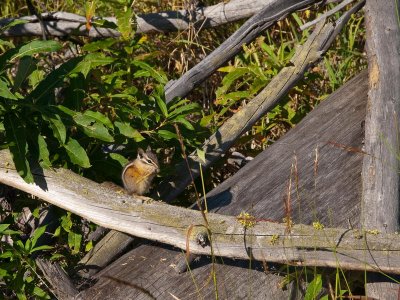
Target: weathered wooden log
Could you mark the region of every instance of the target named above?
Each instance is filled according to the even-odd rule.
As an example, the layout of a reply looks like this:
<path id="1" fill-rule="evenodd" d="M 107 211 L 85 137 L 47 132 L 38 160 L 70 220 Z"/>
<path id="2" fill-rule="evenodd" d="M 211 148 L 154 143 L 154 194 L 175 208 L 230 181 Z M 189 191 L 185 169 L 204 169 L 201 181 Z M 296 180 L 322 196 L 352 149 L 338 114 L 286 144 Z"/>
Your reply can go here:
<path id="1" fill-rule="evenodd" d="M 309 224 L 318 221 L 325 225 L 334 226 L 359 228 L 361 195 L 361 163 L 364 155 L 361 150 L 364 134 L 363 126 L 368 86 L 367 72 L 363 72 L 321 103 L 298 124 L 280 139 L 260 154 L 232 177 L 221 184 L 207 195 L 209 209 L 222 214 L 237 215 L 246 210 L 259 219 L 270 220 L 278 222 L 288 215 L 284 208 L 284 201 L 288 195 L 288 182 L 292 181 L 291 198 L 291 217 L 294 222 Z M 282 267 L 252 261 L 232 260 L 225 258 L 212 265 L 210 259 L 203 256 L 192 264 L 189 272 L 178 274 L 175 270 L 175 266 L 181 263 L 185 256 L 180 251 L 157 245 L 140 245 L 95 276 L 99 279 L 97 284 L 81 293 L 83 298 L 103 298 L 124 299 L 128 298 L 147 299 L 144 290 L 158 299 L 168 298 L 172 295 L 182 299 L 197 297 L 208 299 L 215 298 L 215 290 L 210 275 L 215 268 L 219 296 L 224 299 L 303 299 L 300 292 L 296 297 L 298 281 L 294 282 L 292 287 L 281 290 L 283 279 L 277 271 Z M 292 164 L 296 167 L 296 173 L 291 176 Z M 370 254 L 367 252 L 357 257 L 361 259 Z M 315 159 L 318 167 L 315 173 Z"/>
<path id="2" fill-rule="evenodd" d="M 100 270 L 108 265 L 112 261 L 121 255 L 134 240 L 134 238 L 124 233 L 113 230 L 106 234 L 106 236 L 102 238 L 100 242 L 96 244 L 92 250 L 79 262 L 79 270 L 78 274 L 83 277 L 88 278 L 92 276 Z"/>
<path id="3" fill-rule="evenodd" d="M 399 145 L 400 103 L 400 30 L 399 15 L 400 7 L 398 1 L 390 1 L 368 0 L 365 8 L 366 34 L 369 71 L 369 88 L 367 110 L 365 124 L 365 149 L 370 155 L 364 157 L 362 175 L 363 188 L 362 211 L 362 224 L 364 228 L 376 228 L 385 232 L 394 232 L 399 230 L 399 183 L 400 177 L 399 170 L 400 164 L 399 159 L 400 143 Z M 377 283 L 374 275 L 369 277 L 366 286 L 366 294 L 371 297 L 379 299 L 398 299 L 399 291 L 399 285 L 387 281 Z"/>
<path id="4" fill-rule="evenodd" d="M 70 279 L 65 272 L 58 263 L 54 262 L 50 262 L 49 260 L 37 258 L 36 263 L 42 272 L 45 278 L 50 284 L 49 288 L 56 297 L 61 300 L 73 299 L 78 295 L 78 291 L 72 283 Z"/>
<path id="5" fill-rule="evenodd" d="M 191 26 L 198 28 L 205 28 L 216 27 L 228 23 L 251 17 L 255 13 L 261 10 L 264 6 L 274 2 L 285 2 L 281 0 L 248 0 L 244 2 L 240 0 L 233 0 L 206 7 L 198 7 L 192 11 L 183 10 L 160 12 L 161 13 L 138 14 L 135 19 L 136 27 L 136 33 L 166 32 L 186 30 Z M 65 36 L 87 36 L 95 38 L 117 37 L 121 34 L 116 30 L 94 26 L 88 32 L 85 25 L 87 21 L 85 17 L 70 13 L 65 12 L 43 13 L 42 15 L 43 21 L 48 35 L 64 37 Z M 42 32 L 40 24 L 35 16 L 28 16 L 20 18 L 10 18 L 0 19 L 0 26 L 4 26 L 15 20 L 26 20 L 28 23 L 17 25 L 3 31 L 0 35 L 5 37 L 26 36 L 41 36 Z M 105 17 L 103 19 L 116 24 L 117 22 L 115 17 Z M 319 2 L 315 0 L 311 2 Z"/>

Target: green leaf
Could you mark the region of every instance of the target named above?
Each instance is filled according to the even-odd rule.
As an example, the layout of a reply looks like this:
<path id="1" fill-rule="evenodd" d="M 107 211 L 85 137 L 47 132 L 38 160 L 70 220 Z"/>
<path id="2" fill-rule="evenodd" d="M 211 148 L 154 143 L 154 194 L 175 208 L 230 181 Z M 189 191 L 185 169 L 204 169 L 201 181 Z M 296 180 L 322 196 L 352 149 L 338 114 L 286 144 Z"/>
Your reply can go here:
<path id="1" fill-rule="evenodd" d="M 169 114 L 169 118 L 172 118 L 176 116 L 181 115 L 183 116 L 183 112 L 186 115 L 193 112 L 198 111 L 200 108 L 199 104 L 195 103 L 191 103 L 177 108 L 171 112 Z"/>
<path id="2" fill-rule="evenodd" d="M 33 183 L 34 181 L 27 158 L 28 145 L 26 139 L 26 128 L 24 122 L 14 115 L 8 114 L 4 117 L 4 125 L 6 132 L 6 138 L 9 145 L 9 149 L 12 155 L 15 166 L 20 176 L 28 183 Z"/>
<path id="3" fill-rule="evenodd" d="M 115 141 L 103 124 L 99 123 L 93 118 L 83 114 L 79 113 L 78 113 L 73 116 L 74 121 L 81 127 L 86 135 L 95 138 L 108 142 L 112 142 Z"/>
<path id="4" fill-rule="evenodd" d="M 32 250 L 31 248 L 30 253 L 32 253 L 36 251 L 46 250 L 50 250 L 54 249 L 54 247 L 49 245 L 43 245 L 39 246 L 35 248 L 34 249 L 32 245 Z"/>
<path id="5" fill-rule="evenodd" d="M 57 253 L 55 254 L 53 254 L 50 258 L 51 261 L 54 261 L 58 259 L 64 258 L 65 256 L 61 254 Z"/>
<path id="6" fill-rule="evenodd" d="M 85 150 L 82 147 L 75 139 L 69 138 L 69 139 L 68 143 L 63 145 L 66 150 L 68 155 L 70 158 L 72 163 L 76 164 L 84 168 L 89 168 L 91 165 L 88 157 Z"/>
<path id="7" fill-rule="evenodd" d="M 61 45 L 57 42 L 52 40 L 45 41 L 39 40 L 35 40 L 21 47 L 16 54 L 11 57 L 11 61 L 24 56 L 30 56 L 37 53 L 50 52 L 59 51 L 57 50 L 61 49 Z"/>
<path id="8" fill-rule="evenodd" d="M 178 118 L 173 119 L 173 122 L 176 122 L 181 124 L 185 126 L 188 130 L 192 130 L 193 132 L 194 128 L 193 125 L 183 117 L 181 116 L 176 117 Z"/>
<path id="9" fill-rule="evenodd" d="M 54 89 L 61 86 L 64 82 L 65 78 L 73 69 L 84 57 L 77 57 L 71 59 L 57 68 L 57 69 L 49 73 L 37 86 L 30 94 L 28 97 L 31 101 L 40 105 L 47 105 L 51 103 L 54 99 Z"/>
<path id="10" fill-rule="evenodd" d="M 0 234 L 2 234 L 10 225 L 11 224 L 0 224 Z"/>
<path id="11" fill-rule="evenodd" d="M 29 22 L 28 20 L 24 20 L 16 19 L 14 20 L 13 20 L 4 26 L 0 28 L 0 33 L 2 33 L 8 29 L 15 26 L 20 24 L 24 24 Z"/>
<path id="12" fill-rule="evenodd" d="M 63 103 L 66 106 L 76 111 L 80 111 L 83 103 L 83 100 L 85 96 L 87 87 L 86 86 L 86 81 L 84 77 L 80 72 L 76 74 L 70 76 L 69 86 L 66 88 L 65 93 L 65 99 Z"/>
<path id="13" fill-rule="evenodd" d="M 134 65 L 141 68 L 141 69 L 147 71 L 145 72 L 135 72 L 134 75 L 135 78 L 140 77 L 151 77 L 158 81 L 160 83 L 164 85 L 167 83 L 168 79 L 166 75 L 161 71 L 159 71 L 155 69 L 148 64 L 142 61 L 133 61 L 133 65 Z"/>
<path id="14" fill-rule="evenodd" d="M 72 254 L 76 254 L 79 253 L 81 241 L 82 239 L 82 235 L 75 233 L 72 231 L 71 230 L 68 234 L 68 244 L 72 251 Z"/>
<path id="15" fill-rule="evenodd" d="M 200 126 L 205 127 L 207 127 L 213 119 L 215 115 L 214 112 L 213 114 L 204 116 L 202 118 L 200 121 Z"/>
<path id="16" fill-rule="evenodd" d="M 126 40 L 130 39 L 133 31 L 132 28 L 131 22 L 132 10 L 131 8 L 128 8 L 125 12 L 121 10 L 117 10 L 116 13 L 117 23 L 118 27 L 118 31 L 120 32 L 123 39 Z"/>
<path id="17" fill-rule="evenodd" d="M 85 252 L 89 252 L 93 247 L 93 243 L 91 239 L 86 245 L 85 248 Z"/>
<path id="18" fill-rule="evenodd" d="M 43 79 L 45 75 L 45 72 L 42 70 L 36 69 L 36 70 L 32 72 L 28 78 L 29 84 L 29 86 L 35 89 L 38 85 Z"/>
<path id="19" fill-rule="evenodd" d="M 47 226 L 47 225 L 39 227 L 34 231 L 34 232 L 31 238 L 32 244 L 32 248 L 34 248 L 36 244 L 38 239 L 45 233 Z"/>
<path id="20" fill-rule="evenodd" d="M 40 164 L 43 168 L 47 169 L 51 167 L 51 163 L 49 157 L 50 154 L 49 153 L 46 141 L 42 135 L 38 135 L 38 139 L 39 155 L 39 162 Z"/>
<path id="21" fill-rule="evenodd" d="M 140 142 L 140 141 L 144 140 L 144 138 L 136 129 L 132 128 L 129 124 L 116 121 L 114 124 L 119 130 L 120 133 L 125 136 L 129 138 L 133 138 L 136 142 Z"/>
<path id="22" fill-rule="evenodd" d="M 175 139 L 179 140 L 178 139 L 178 138 L 177 134 L 174 133 L 166 130 L 158 130 L 157 132 L 160 137 L 166 140 Z"/>
<path id="23" fill-rule="evenodd" d="M 36 60 L 33 58 L 29 56 L 22 58 L 19 63 L 17 72 L 14 81 L 14 90 L 15 90 L 19 89 L 21 85 L 30 75 L 36 68 Z"/>
<path id="24" fill-rule="evenodd" d="M 122 166 L 126 165 L 128 163 L 128 159 L 127 159 L 123 156 L 119 154 L 115 153 L 110 153 L 109 156 L 114 160 L 118 161 L 121 165 Z"/>
<path id="25" fill-rule="evenodd" d="M 248 98 L 252 95 L 251 94 L 249 91 L 237 91 L 233 92 L 224 94 L 217 99 L 216 104 L 221 105 L 225 105 L 230 104 L 230 105 L 237 101 L 241 99 Z"/>
<path id="26" fill-rule="evenodd" d="M 217 97 L 226 93 L 233 83 L 239 78 L 243 77 L 243 75 L 248 73 L 251 71 L 246 67 L 240 67 L 242 68 L 237 68 L 226 75 L 225 76 L 222 81 L 222 86 L 217 89 L 216 93 Z"/>
<path id="27" fill-rule="evenodd" d="M 83 115 L 88 116 L 94 119 L 98 122 L 101 123 L 110 128 L 114 128 L 113 124 L 112 123 L 108 117 L 101 113 L 97 111 L 86 110 L 83 114 Z"/>
<path id="28" fill-rule="evenodd" d="M 24 247 L 25 250 L 29 252 L 32 247 L 32 242 L 29 238 L 28 240 L 26 240 Z"/>
<path id="29" fill-rule="evenodd" d="M 7 83 L 0 79 L 0 97 L 2 97 L 8 99 L 14 100 L 18 100 L 18 99 L 10 90 L 7 84 Z"/>
<path id="30" fill-rule="evenodd" d="M 33 290 L 33 295 L 34 295 L 40 298 L 45 299 L 50 299 L 49 295 L 44 290 L 37 286 L 35 286 Z"/>
<path id="31" fill-rule="evenodd" d="M 59 115 L 57 114 L 46 115 L 42 114 L 42 118 L 48 122 L 53 131 L 54 136 L 57 138 L 60 143 L 60 144 L 64 144 L 66 140 L 66 128 Z"/>
<path id="32" fill-rule="evenodd" d="M 197 155 L 199 158 L 201 162 L 201 163 L 205 164 L 206 160 L 205 155 L 205 151 L 202 149 L 198 149 L 198 148 L 196 149 Z"/>
<path id="33" fill-rule="evenodd" d="M 86 55 L 82 61 L 70 72 L 70 74 L 77 73 L 82 73 L 86 79 L 88 74 L 93 68 L 110 64 L 115 60 L 114 58 L 105 56 L 103 53 L 99 53 L 95 52 L 97 53 L 91 53 Z"/>
<path id="34" fill-rule="evenodd" d="M 72 225 L 71 213 L 69 212 L 67 212 L 67 214 L 61 217 L 61 226 L 66 232 L 70 232 L 71 229 L 73 224 Z"/>
<path id="35" fill-rule="evenodd" d="M 92 52 L 99 50 L 104 50 L 108 48 L 117 42 L 117 39 L 113 38 L 107 38 L 107 39 L 96 41 L 86 44 L 82 47 L 82 50 Z"/>
<path id="36" fill-rule="evenodd" d="M 168 110 L 166 104 L 162 98 L 157 96 L 155 97 L 158 107 L 159 107 L 161 111 L 164 116 L 164 117 L 168 117 Z"/>
<path id="37" fill-rule="evenodd" d="M 317 299 L 317 297 L 321 291 L 322 287 L 322 281 L 321 276 L 320 274 L 316 274 L 316 275 L 312 282 L 308 285 L 304 299 L 305 300 L 312 300 Z"/>
<path id="38" fill-rule="evenodd" d="M 2 253 L 0 253 L 0 258 L 9 258 L 14 256 L 14 255 L 12 251 L 6 251 Z M 1 274 L 0 277 L 1 279 Z"/>

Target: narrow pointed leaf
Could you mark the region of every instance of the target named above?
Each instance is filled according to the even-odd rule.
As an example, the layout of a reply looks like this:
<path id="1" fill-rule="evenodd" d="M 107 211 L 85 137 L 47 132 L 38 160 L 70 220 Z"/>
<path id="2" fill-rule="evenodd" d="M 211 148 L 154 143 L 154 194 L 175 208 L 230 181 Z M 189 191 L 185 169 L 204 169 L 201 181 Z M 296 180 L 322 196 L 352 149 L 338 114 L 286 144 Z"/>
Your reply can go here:
<path id="1" fill-rule="evenodd" d="M 51 40 L 45 41 L 39 40 L 35 40 L 21 47 L 17 53 L 11 57 L 11 60 L 16 60 L 14 59 L 20 58 L 24 56 L 30 56 L 37 53 L 50 52 L 58 51 L 61 47 L 61 46 L 58 42 Z"/>
<path id="2" fill-rule="evenodd" d="M 6 131 L 6 138 L 9 145 L 9 149 L 12 155 L 15 166 L 18 172 L 23 179 L 28 183 L 33 183 L 34 181 L 26 155 L 27 155 L 28 146 L 26 139 L 26 127 L 24 123 L 15 116 L 9 114 L 5 116 L 4 122 L 4 126 Z"/>
<path id="3" fill-rule="evenodd" d="M 140 142 L 140 141 L 144 140 L 144 138 L 136 129 L 132 128 L 129 124 L 120 122 L 119 123 L 118 121 L 114 123 L 117 128 L 118 128 L 120 133 L 125 136 L 129 138 L 133 138 L 136 142 Z"/>
<path id="4" fill-rule="evenodd" d="M 7 83 L 0 79 L 0 97 L 2 97 L 8 99 L 14 100 L 18 100 L 18 99 L 10 90 L 7 84 Z"/>
<path id="5" fill-rule="evenodd" d="M 72 163 L 76 164 L 84 168 L 88 168 L 91 166 L 90 163 L 89 159 L 86 152 L 80 144 L 75 139 L 69 138 L 69 139 L 68 143 L 63 145 L 66 150 L 68 155 L 70 158 Z"/>

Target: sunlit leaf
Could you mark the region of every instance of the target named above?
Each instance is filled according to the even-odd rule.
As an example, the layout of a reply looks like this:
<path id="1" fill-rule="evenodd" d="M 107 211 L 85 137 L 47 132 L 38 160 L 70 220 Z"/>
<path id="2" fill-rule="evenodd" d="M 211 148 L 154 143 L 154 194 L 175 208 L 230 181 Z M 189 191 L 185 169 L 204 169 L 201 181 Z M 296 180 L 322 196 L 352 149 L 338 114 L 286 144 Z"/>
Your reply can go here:
<path id="1" fill-rule="evenodd" d="M 115 153 L 110 153 L 109 156 L 114 160 L 118 161 L 121 165 L 122 166 L 126 165 L 128 163 L 128 159 L 127 159 L 123 156 L 121 154 Z"/>
<path id="2" fill-rule="evenodd" d="M 16 54 L 11 57 L 11 61 L 24 56 L 30 56 L 37 53 L 50 52 L 59 51 L 57 50 L 61 49 L 61 45 L 57 42 L 53 40 L 49 40 L 45 41 L 41 40 L 35 40 L 21 47 Z"/>
<path id="3" fill-rule="evenodd" d="M 82 114 L 80 113 L 76 113 L 73 117 L 73 119 L 83 130 L 86 135 L 95 138 L 108 142 L 113 142 L 114 140 L 112 136 L 110 134 L 107 129 L 103 124 L 98 122 L 93 118 L 87 115 Z"/>
<path id="4" fill-rule="evenodd" d="M 8 99 L 14 100 L 18 100 L 18 99 L 10 90 L 7 84 L 7 83 L 0 79 L 0 97 L 2 97 Z"/>
<path id="5" fill-rule="evenodd" d="M 66 130 L 65 126 L 60 117 L 58 114 L 45 115 L 43 114 L 42 116 L 45 120 L 49 122 L 49 124 L 53 131 L 54 136 L 56 137 L 61 144 L 64 144 L 66 140 Z"/>
<path id="6" fill-rule="evenodd" d="M 198 148 L 196 149 L 197 155 L 203 164 L 205 164 L 206 160 L 205 155 L 205 151 L 202 149 L 198 149 Z"/>
<path id="7" fill-rule="evenodd" d="M 95 52 L 97 53 L 91 53 L 86 55 L 82 61 L 78 63 L 76 67 L 71 71 L 71 75 L 73 73 L 82 73 L 86 79 L 88 74 L 92 69 L 97 67 L 100 66 L 104 66 L 112 63 L 115 59 L 112 57 L 108 57 L 101 53 Z"/>
<path id="8" fill-rule="evenodd" d="M 51 163 L 49 157 L 49 152 L 46 141 L 42 135 L 38 135 L 39 156 L 40 161 L 39 162 L 42 167 L 47 169 L 51 167 Z"/>
<path id="9" fill-rule="evenodd" d="M 120 133 L 125 136 L 129 138 L 133 138 L 136 142 L 140 142 L 140 141 L 144 140 L 144 138 L 137 130 L 133 128 L 128 124 L 117 121 L 114 124 L 119 130 Z"/>
<path id="10" fill-rule="evenodd" d="M 71 230 L 68 234 L 68 244 L 72 251 L 72 254 L 76 254 L 79 252 L 82 239 L 82 235 L 80 234 L 75 233 L 72 231 Z"/>
<path id="11" fill-rule="evenodd" d="M 88 157 L 86 152 L 80 144 L 75 139 L 69 138 L 68 143 L 67 143 L 63 145 L 66 150 L 68 155 L 70 158 L 72 163 L 76 164 L 84 168 L 88 168 L 92 165 L 90 165 L 89 157 Z"/>
<path id="12" fill-rule="evenodd" d="M 116 16 L 117 20 L 118 30 L 121 34 L 122 38 L 126 40 L 130 38 L 131 38 L 132 32 L 133 32 L 131 23 L 132 9 L 129 7 L 126 11 L 118 10 L 116 12 Z"/>
<path id="13" fill-rule="evenodd" d="M 108 117 L 101 113 L 97 111 L 86 110 L 83 114 L 83 115 L 88 116 L 94 119 L 98 122 L 101 123 L 110 128 L 114 128 L 113 124 L 112 123 Z"/>
<path id="14" fill-rule="evenodd" d="M 322 281 L 321 276 L 320 274 L 316 274 L 316 275 L 312 282 L 308 285 L 305 296 L 304 295 L 304 300 L 312 300 L 317 299 L 317 297 L 321 291 L 322 287 Z"/>
<path id="15" fill-rule="evenodd" d="M 158 130 L 157 132 L 160 137 L 166 140 L 175 139 L 179 140 L 178 139 L 178 138 L 177 134 L 170 131 L 164 130 Z"/>
<path id="16" fill-rule="evenodd" d="M 161 71 L 157 70 L 146 63 L 142 61 L 133 61 L 133 65 L 134 65 L 141 68 L 142 70 L 147 71 L 144 73 L 138 72 L 133 75 L 136 77 L 151 77 L 158 81 L 158 82 L 162 84 L 166 84 L 168 80 L 167 76 Z"/>
<path id="17" fill-rule="evenodd" d="M 162 113 L 165 116 L 163 117 L 168 117 L 168 110 L 166 104 L 163 99 L 162 99 L 159 97 L 155 97 L 156 99 L 157 105 L 160 109 Z"/>

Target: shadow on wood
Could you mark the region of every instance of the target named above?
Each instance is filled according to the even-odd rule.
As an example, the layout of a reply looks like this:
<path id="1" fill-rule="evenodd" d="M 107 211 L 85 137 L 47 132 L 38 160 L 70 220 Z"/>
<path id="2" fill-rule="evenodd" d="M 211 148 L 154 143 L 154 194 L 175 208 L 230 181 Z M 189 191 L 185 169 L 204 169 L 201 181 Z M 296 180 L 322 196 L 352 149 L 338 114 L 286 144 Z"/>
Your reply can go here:
<path id="1" fill-rule="evenodd" d="M 237 173 L 208 194 L 208 206 L 215 212 L 234 216 L 245 210 L 258 218 L 270 219 L 281 222 L 286 215 L 284 205 L 291 177 L 291 216 L 296 223 L 311 223 L 318 220 L 326 226 L 348 227 L 349 219 L 352 226 L 359 226 L 361 176 L 362 151 L 363 125 L 368 87 L 365 70 L 324 101 L 299 124 Z M 178 275 L 172 267 L 184 258 L 181 253 L 168 247 L 162 247 L 146 244 L 136 248 L 96 275 L 99 280 L 97 284 L 81 293 L 83 299 L 105 299 L 111 297 L 115 299 L 147 299 L 151 298 L 164 299 L 174 296 L 180 299 L 192 299 L 196 297 L 207 299 L 216 297 L 211 273 L 212 265 L 203 263 L 197 268 L 193 267 L 190 272 Z M 297 288 L 282 290 L 278 287 L 283 278 L 273 274 L 261 264 L 224 259 L 224 263 L 215 264 L 219 298 L 225 299 L 239 299 L 243 298 L 264 299 L 296 298 Z"/>

